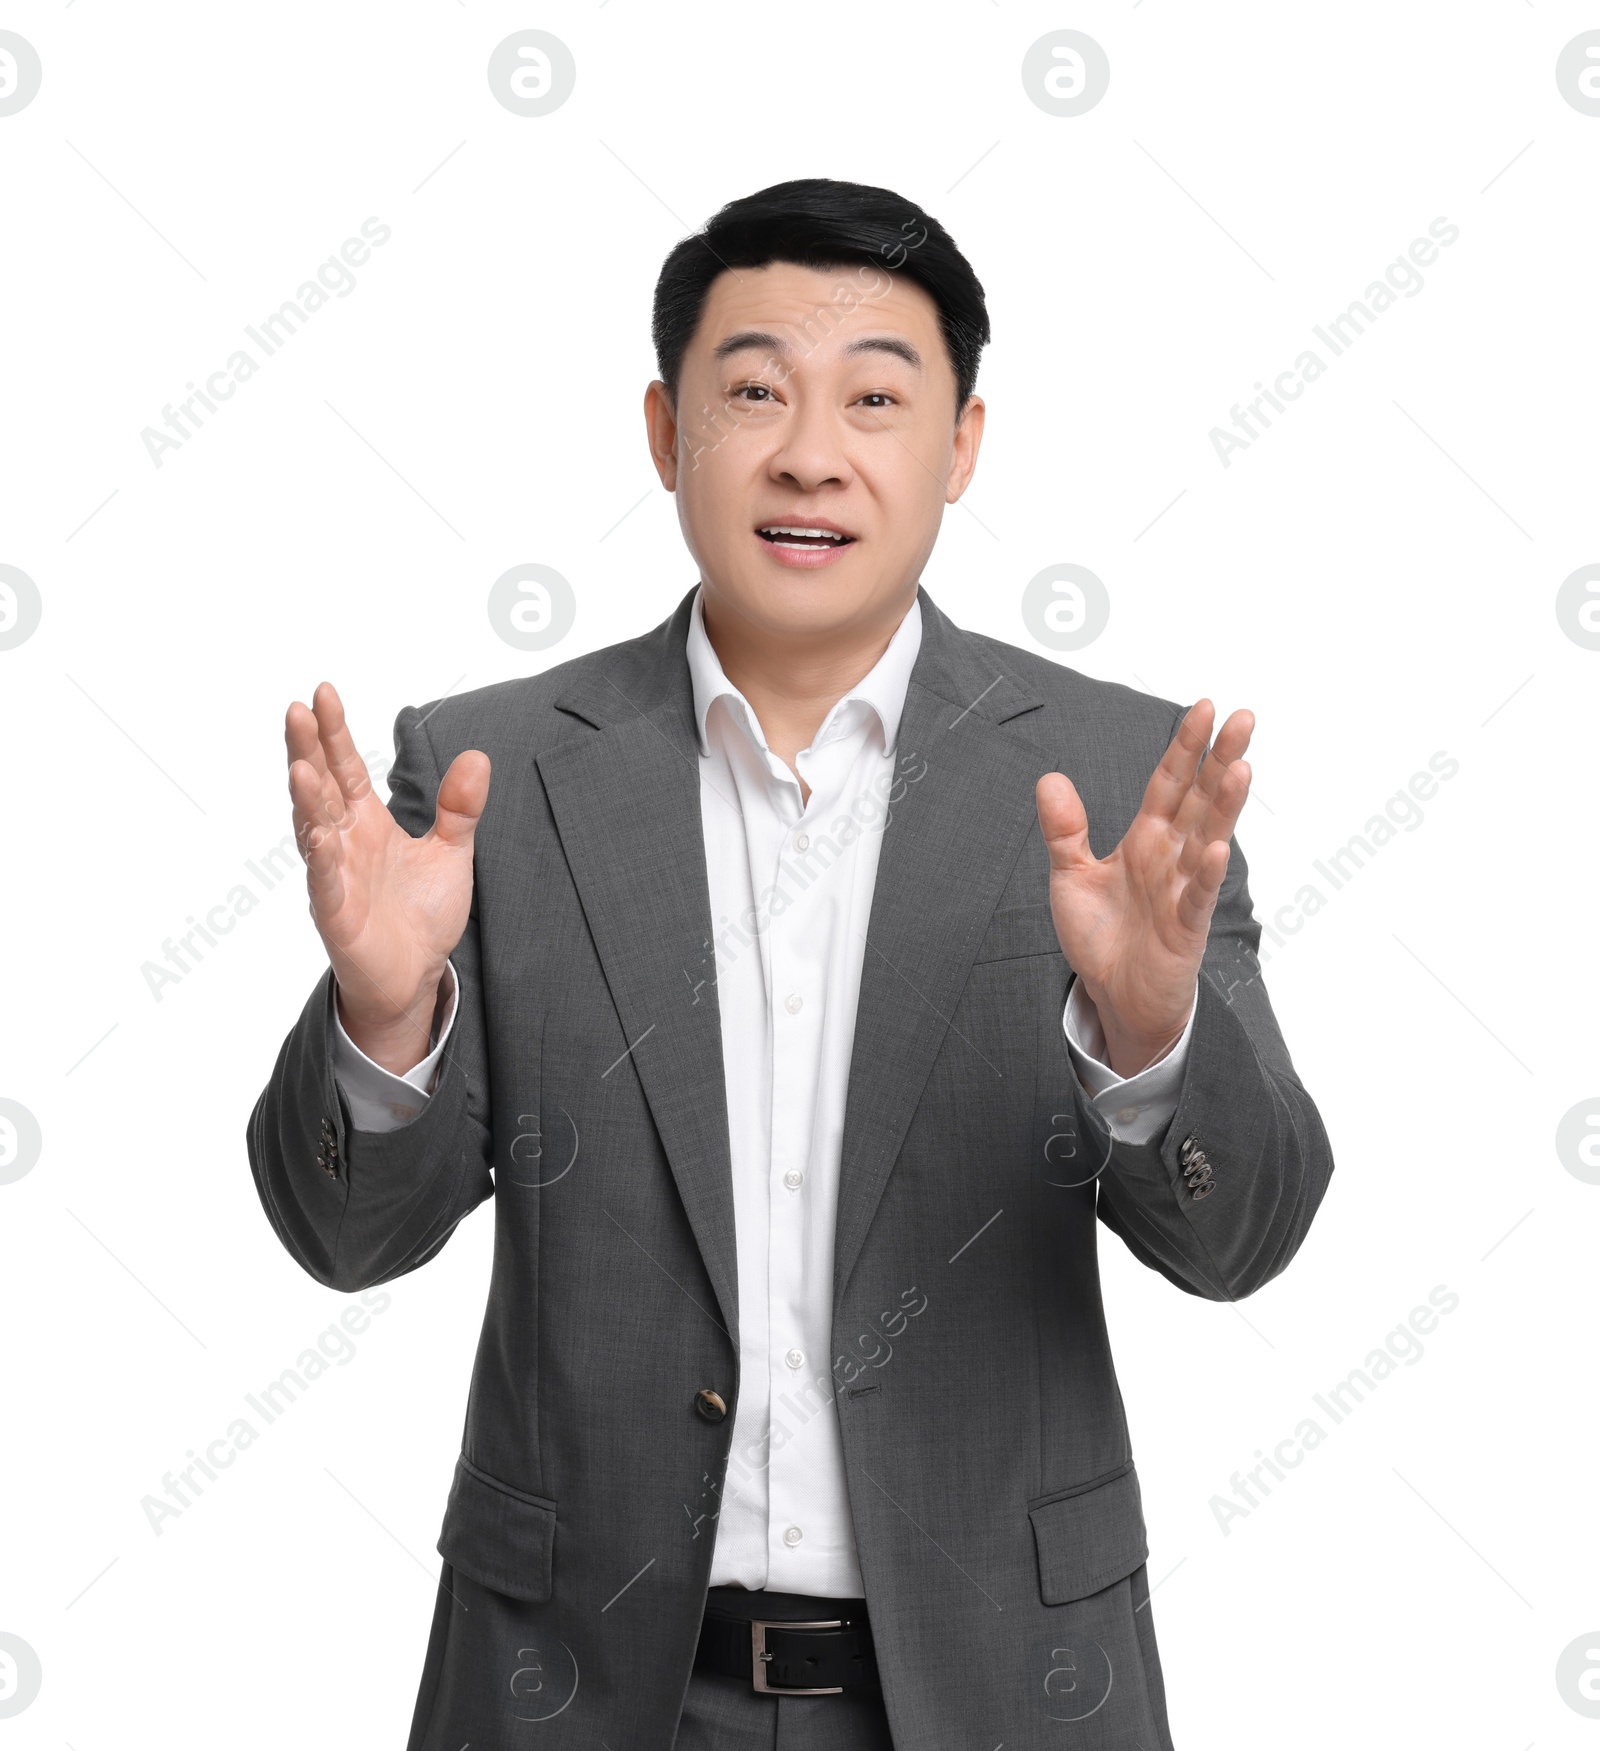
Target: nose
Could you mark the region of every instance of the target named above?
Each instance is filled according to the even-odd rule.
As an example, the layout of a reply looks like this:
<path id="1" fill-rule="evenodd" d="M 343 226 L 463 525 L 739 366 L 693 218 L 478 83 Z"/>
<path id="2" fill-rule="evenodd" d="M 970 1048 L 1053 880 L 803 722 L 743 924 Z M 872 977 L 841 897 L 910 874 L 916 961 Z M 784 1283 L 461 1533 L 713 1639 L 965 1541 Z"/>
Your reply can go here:
<path id="1" fill-rule="evenodd" d="M 768 465 L 770 479 L 808 493 L 829 485 L 847 485 L 855 478 L 847 447 L 847 433 L 841 421 L 825 403 L 814 398 L 801 398 L 785 421 Z"/>

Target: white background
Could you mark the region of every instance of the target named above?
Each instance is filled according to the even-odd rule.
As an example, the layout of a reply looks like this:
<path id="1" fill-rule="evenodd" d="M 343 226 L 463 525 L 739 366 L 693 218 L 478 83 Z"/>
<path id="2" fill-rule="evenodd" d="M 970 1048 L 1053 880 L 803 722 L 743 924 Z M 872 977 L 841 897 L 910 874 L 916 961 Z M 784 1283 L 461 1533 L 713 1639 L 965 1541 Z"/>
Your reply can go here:
<path id="1" fill-rule="evenodd" d="M 798 174 L 886 183 L 949 226 L 985 284 L 996 335 L 978 381 L 990 415 L 977 481 L 946 523 L 924 583 L 956 622 L 1028 646 L 1020 592 L 1044 566 L 1070 560 L 1106 581 L 1110 626 L 1073 664 L 1171 698 L 1254 708 L 1256 790 L 1238 832 L 1265 922 L 1440 749 L 1460 772 L 1266 964 L 1268 990 L 1338 1161 L 1324 1208 L 1288 1273 L 1237 1307 L 1188 1298 L 1103 1236 L 1104 1288 L 1150 1530 L 1154 1614 L 1179 1746 L 1591 1746 L 1597 1730 L 1557 1694 L 1560 1651 L 1598 1629 L 1594 1253 L 1600 1196 L 1557 1158 L 1559 1117 L 1593 1095 L 1595 653 L 1562 634 L 1558 585 L 1596 559 L 1596 119 L 1562 101 L 1555 58 L 1600 12 L 1554 0 L 1324 8 L 1123 3 L 815 6 L 461 3 L 177 9 L 80 0 L 7 9 L 44 64 L 39 97 L 0 123 L 5 338 L 1 557 L 37 583 L 43 623 L 0 661 L 6 837 L 0 1087 L 42 1126 L 39 1165 L 0 1192 L 0 1626 L 39 1652 L 44 1690 L 0 1735 L 15 1747 L 402 1745 L 432 1611 L 438 1531 L 490 1269 L 491 1212 L 480 1209 L 314 1388 L 158 1537 L 139 1506 L 327 1328 L 346 1303 L 289 1260 L 260 1210 L 244 1154 L 244 1122 L 321 965 L 297 870 L 157 1002 L 140 970 L 288 830 L 281 714 L 326 676 L 341 686 L 361 745 L 385 756 L 398 708 L 536 669 L 658 624 L 696 578 L 642 439 L 652 284 L 667 250 L 729 198 Z M 375 214 L 393 237 L 190 441 L 155 468 L 139 436 Z M 1461 236 L 1260 440 L 1223 467 L 1207 437 L 1443 215 Z M 1220 1531 L 1213 1502 L 1442 1283 L 1460 1305 L 1256 1510 Z M 529 25 L 560 35 L 578 61 L 576 93 L 557 113 L 523 120 L 494 102 L 484 73 L 494 44 Z M 559 648 L 528 657 L 497 638 L 484 609 L 493 579 L 530 560 L 571 579 L 577 624 Z M 1111 60 L 1110 93 L 1086 116 L 1050 117 L 1022 89 L 1027 46 L 1067 25 L 1095 36 Z"/>

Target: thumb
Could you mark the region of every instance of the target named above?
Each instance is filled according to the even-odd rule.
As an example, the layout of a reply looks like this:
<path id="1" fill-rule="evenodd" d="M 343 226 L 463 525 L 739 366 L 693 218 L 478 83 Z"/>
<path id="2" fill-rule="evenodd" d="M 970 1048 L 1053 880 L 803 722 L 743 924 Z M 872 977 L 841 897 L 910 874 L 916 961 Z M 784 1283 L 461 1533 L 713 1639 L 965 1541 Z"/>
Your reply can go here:
<path id="1" fill-rule="evenodd" d="M 456 756 L 444 775 L 438 790 L 434 836 L 452 846 L 470 849 L 476 827 L 486 805 L 490 776 L 490 762 L 486 755 L 476 750 L 467 750 Z"/>
<path id="2" fill-rule="evenodd" d="M 1036 787 L 1036 800 L 1041 829 L 1049 853 L 1052 872 L 1066 871 L 1096 861 L 1090 848 L 1086 812 L 1073 782 L 1062 773 L 1049 773 L 1040 778 Z"/>

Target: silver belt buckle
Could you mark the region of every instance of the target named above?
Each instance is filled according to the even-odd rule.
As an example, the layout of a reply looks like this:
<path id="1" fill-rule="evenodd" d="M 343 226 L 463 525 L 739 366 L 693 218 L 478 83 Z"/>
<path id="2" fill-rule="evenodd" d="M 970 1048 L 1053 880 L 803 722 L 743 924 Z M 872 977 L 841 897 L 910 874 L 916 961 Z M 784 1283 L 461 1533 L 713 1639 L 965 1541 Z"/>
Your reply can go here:
<path id="1" fill-rule="evenodd" d="M 843 1627 L 843 1620 L 800 1622 L 780 1620 L 753 1620 L 751 1624 L 752 1642 L 752 1681 L 755 1692 L 778 1695 L 808 1695 L 843 1694 L 843 1686 L 789 1688 L 770 1685 L 767 1681 L 766 1665 L 775 1657 L 765 1648 L 765 1632 L 770 1628 L 805 1630 Z"/>

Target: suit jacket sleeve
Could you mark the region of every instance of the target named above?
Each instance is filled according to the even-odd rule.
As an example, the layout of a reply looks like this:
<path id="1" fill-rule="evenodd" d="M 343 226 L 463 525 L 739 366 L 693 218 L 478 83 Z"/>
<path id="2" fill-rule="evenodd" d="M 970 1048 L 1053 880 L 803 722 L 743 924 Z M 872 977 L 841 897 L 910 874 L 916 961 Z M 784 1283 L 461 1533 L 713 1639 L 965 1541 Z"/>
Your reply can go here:
<path id="1" fill-rule="evenodd" d="M 334 1074 L 334 976 L 330 967 L 318 983 L 285 1043 L 246 1129 L 251 1172 L 265 1211 L 285 1248 L 315 1280 L 348 1293 L 416 1269 L 441 1248 L 460 1220 L 492 1193 L 486 1040 L 482 1004 L 476 895 L 464 935 L 451 957 L 457 976 L 457 1012 L 431 1097 L 413 1121 L 382 1133 L 355 1128 Z M 440 771 L 421 711 L 407 706 L 395 725 L 396 760 L 389 774 L 391 814 L 415 838 L 432 827 Z"/>
<path id="2" fill-rule="evenodd" d="M 1214 913 L 1202 968 L 1183 1079 L 1174 1115 L 1162 1134 L 1144 1145 L 1114 1141 L 1102 1117 L 1075 1091 L 1078 1119 L 1100 1160 L 1110 1156 L 1098 1180 L 1097 1213 L 1137 1257 L 1187 1291 L 1213 1300 L 1234 1300 L 1252 1293 L 1284 1269 L 1304 1239 L 1334 1169 L 1329 1141 L 1315 1105 L 1296 1074 L 1265 989 L 1258 957 L 1261 929 L 1253 917 L 1244 854 L 1236 841 Z M 1210 1169 L 1211 1190 L 1197 1197 L 1185 1174 L 1185 1148 L 1201 1151 Z"/>

